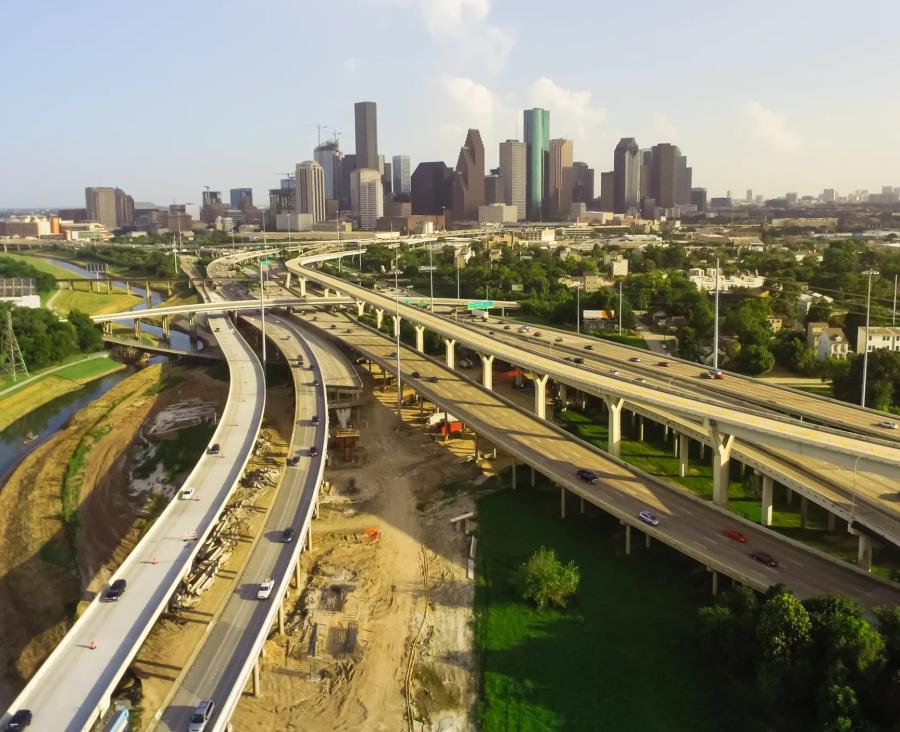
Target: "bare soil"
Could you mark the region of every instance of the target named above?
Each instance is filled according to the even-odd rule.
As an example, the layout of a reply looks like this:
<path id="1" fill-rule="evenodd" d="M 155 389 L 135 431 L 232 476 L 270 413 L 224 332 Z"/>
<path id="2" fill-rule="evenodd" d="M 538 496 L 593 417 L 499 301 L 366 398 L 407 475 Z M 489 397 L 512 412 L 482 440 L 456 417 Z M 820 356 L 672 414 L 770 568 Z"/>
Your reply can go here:
<path id="1" fill-rule="evenodd" d="M 467 538 L 450 526 L 449 518 L 473 510 L 474 501 L 470 494 L 445 495 L 440 485 L 483 475 L 469 458 L 474 450 L 471 435 L 445 443 L 426 433 L 418 419 L 419 407 L 404 409 L 404 427 L 398 431 L 391 408 L 396 402 L 396 391 L 377 392 L 375 401 L 361 410 L 362 436 L 352 463 L 345 463 L 333 450 L 328 489 L 322 492 L 319 518 L 313 523 L 313 547 L 301 557 L 305 580 L 300 592 L 288 598 L 286 633 L 270 637 L 262 665 L 262 692 L 257 698 L 245 693 L 232 720 L 236 729 L 247 730 L 470 730 L 468 715 L 475 697 L 471 627 L 474 586 L 466 577 Z M 407 692 L 415 725 L 408 727 Z M 311 645 L 315 627 L 315 655 Z"/>

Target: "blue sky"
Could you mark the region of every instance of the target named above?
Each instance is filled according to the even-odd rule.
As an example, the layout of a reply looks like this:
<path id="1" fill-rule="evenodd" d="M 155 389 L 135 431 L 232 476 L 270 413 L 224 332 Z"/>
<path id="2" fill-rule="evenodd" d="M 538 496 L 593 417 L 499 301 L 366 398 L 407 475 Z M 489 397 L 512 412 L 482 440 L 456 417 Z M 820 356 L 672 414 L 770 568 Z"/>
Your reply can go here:
<path id="1" fill-rule="evenodd" d="M 222 190 L 251 185 L 257 201 L 264 201 L 281 174 L 312 155 L 318 124 L 340 131 L 343 150 L 353 151 L 353 101 L 369 99 L 378 103 L 379 152 L 454 163 L 468 127 L 481 128 L 489 165 L 497 165 L 497 143 L 521 131 L 521 109 L 536 105 L 551 109 L 551 135 L 572 137 L 576 156 L 599 171 L 611 168 L 612 149 L 620 136 L 634 136 L 643 148 L 662 141 L 679 144 L 694 169 L 694 182 L 716 195 L 748 189 L 771 196 L 790 190 L 815 193 L 828 186 L 843 191 L 900 184 L 900 60 L 894 35 L 900 21 L 900 3 L 887 0 L 835 1 L 647 0 L 641 4 L 587 0 L 557 3 L 531 0 L 269 0 L 265 2 L 140 0 L 2 0 L 4 40 L 0 48 L 0 161 L 0 207 L 82 204 L 86 185 L 119 185 L 141 201 L 198 201 L 204 184 Z"/>

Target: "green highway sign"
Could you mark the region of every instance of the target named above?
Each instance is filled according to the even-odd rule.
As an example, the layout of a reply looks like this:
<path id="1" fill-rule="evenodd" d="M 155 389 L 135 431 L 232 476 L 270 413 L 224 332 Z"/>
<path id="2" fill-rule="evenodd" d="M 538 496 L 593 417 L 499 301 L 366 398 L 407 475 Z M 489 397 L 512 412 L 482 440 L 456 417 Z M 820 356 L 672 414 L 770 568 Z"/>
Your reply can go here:
<path id="1" fill-rule="evenodd" d="M 267 266 L 271 264 L 270 260 L 260 260 L 260 265 L 265 265 Z"/>
<path id="2" fill-rule="evenodd" d="M 468 302 L 466 306 L 468 310 L 486 310 L 494 307 L 495 303 L 493 300 L 481 300 L 479 301 L 474 301 Z"/>
<path id="3" fill-rule="evenodd" d="M 408 299 L 403 299 L 402 302 L 406 305 L 411 305 L 416 306 L 422 308 L 427 308 L 427 302 L 424 298 L 417 301 L 415 301 Z"/>

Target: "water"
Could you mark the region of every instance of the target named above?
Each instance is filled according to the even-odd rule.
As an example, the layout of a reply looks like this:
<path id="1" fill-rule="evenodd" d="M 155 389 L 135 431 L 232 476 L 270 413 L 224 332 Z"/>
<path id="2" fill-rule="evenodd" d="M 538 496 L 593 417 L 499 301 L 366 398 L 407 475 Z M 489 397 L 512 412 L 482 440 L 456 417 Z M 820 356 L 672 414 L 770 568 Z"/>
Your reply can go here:
<path id="1" fill-rule="evenodd" d="M 89 383 L 77 391 L 63 395 L 39 407 L 16 421 L 0 432 L 0 487 L 4 484 L 8 476 L 27 454 L 47 440 L 66 424 L 73 414 L 104 394 L 132 373 L 133 369 L 127 369 L 106 376 Z M 25 437 L 30 434 L 36 435 L 35 439 L 26 444 Z"/>
<path id="2" fill-rule="evenodd" d="M 53 258 L 45 258 L 56 266 L 89 279 L 96 279 L 98 273 L 90 271 L 74 263 Z M 170 329 L 169 341 L 174 349 L 192 350 L 189 336 L 174 329 Z M 146 298 L 146 289 L 132 285 L 131 292 L 143 299 L 131 309 L 134 311 L 147 309 Z M 161 327 L 141 322 L 141 331 L 154 338 L 161 339 L 163 335 Z M 164 299 L 160 293 L 150 289 L 150 307 L 158 307 Z M 113 285 L 120 284 L 120 289 L 124 290 L 124 280 L 114 280 Z M 133 320 L 119 321 L 133 328 Z"/>

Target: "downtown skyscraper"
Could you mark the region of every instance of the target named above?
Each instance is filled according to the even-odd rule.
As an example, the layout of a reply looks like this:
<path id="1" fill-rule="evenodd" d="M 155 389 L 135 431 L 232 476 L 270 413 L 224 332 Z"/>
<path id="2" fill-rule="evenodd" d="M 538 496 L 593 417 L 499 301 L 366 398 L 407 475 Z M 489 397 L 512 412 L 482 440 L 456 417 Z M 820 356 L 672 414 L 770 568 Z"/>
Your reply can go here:
<path id="1" fill-rule="evenodd" d="M 626 213 L 640 210 L 640 198 L 641 188 L 640 184 L 641 162 L 640 150 L 634 138 L 621 138 L 614 151 L 614 165 L 613 210 L 617 213 Z"/>
<path id="2" fill-rule="evenodd" d="M 363 101 L 354 104 L 355 121 L 356 169 L 372 169 L 380 172 L 377 143 L 377 111 L 375 102 Z"/>
<path id="3" fill-rule="evenodd" d="M 499 145 L 499 168 L 505 204 L 517 206 L 517 220 L 524 220 L 526 216 L 526 144 L 517 140 L 507 140 Z"/>
<path id="4" fill-rule="evenodd" d="M 549 111 L 541 108 L 535 108 L 524 111 L 524 134 L 526 149 L 526 215 L 529 220 L 542 220 L 546 217 L 547 181 L 547 169 L 549 165 Z"/>
<path id="5" fill-rule="evenodd" d="M 296 165 L 295 212 L 303 214 L 311 214 L 313 223 L 325 221 L 325 192 L 324 185 L 325 177 L 323 167 L 316 161 L 305 161 Z"/>
<path id="6" fill-rule="evenodd" d="M 410 175 L 411 177 L 411 169 L 410 156 L 405 155 L 393 155 L 392 161 L 393 193 L 396 195 L 410 194 L 411 186 Z"/>
<path id="7" fill-rule="evenodd" d="M 452 216 L 454 221 L 478 221 L 478 207 L 485 204 L 485 172 L 484 149 L 480 133 L 477 129 L 469 129 L 466 137 L 465 144 L 461 148 L 453 181 L 452 194 Z"/>

